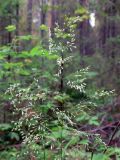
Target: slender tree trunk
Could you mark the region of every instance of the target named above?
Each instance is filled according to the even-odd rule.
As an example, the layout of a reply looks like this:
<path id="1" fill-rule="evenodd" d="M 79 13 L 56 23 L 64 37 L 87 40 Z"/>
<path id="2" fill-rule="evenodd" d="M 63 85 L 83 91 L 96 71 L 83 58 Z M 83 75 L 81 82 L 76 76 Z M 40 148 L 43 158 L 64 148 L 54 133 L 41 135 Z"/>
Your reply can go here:
<path id="1" fill-rule="evenodd" d="M 27 9 L 27 33 L 28 35 L 32 35 L 32 21 L 33 19 L 32 14 L 33 4 L 33 0 L 28 0 Z M 32 44 L 32 40 L 29 40 L 27 44 L 27 49 L 29 50 L 30 49 Z"/>
<path id="2" fill-rule="evenodd" d="M 27 9 L 27 32 L 30 34 L 32 34 L 32 10 L 33 0 L 28 0 Z"/>
<path id="3" fill-rule="evenodd" d="M 16 36 L 19 36 L 19 2 L 17 2 L 16 7 Z"/>

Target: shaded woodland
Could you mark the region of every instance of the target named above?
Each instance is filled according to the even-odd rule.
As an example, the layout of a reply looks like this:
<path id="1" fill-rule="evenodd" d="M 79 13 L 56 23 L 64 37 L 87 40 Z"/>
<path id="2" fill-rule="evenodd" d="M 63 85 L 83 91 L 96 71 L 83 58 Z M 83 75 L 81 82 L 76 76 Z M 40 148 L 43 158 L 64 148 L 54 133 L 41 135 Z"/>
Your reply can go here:
<path id="1" fill-rule="evenodd" d="M 0 108 L 0 160 L 91 160 L 119 160 L 120 158 L 120 102 L 120 20 L 120 0 L 5 0 L 7 1 L 0 0 Z"/>

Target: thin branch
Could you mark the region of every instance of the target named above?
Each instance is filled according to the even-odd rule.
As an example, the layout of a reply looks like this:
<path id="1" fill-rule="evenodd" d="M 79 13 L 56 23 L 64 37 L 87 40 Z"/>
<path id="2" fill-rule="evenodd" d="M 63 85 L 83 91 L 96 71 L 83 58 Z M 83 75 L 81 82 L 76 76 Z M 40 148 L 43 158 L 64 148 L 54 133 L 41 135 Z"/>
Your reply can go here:
<path id="1" fill-rule="evenodd" d="M 107 147 L 104 151 L 103 153 L 106 153 L 107 150 L 109 145 L 110 145 L 113 139 L 117 132 L 119 127 L 120 127 L 120 121 L 119 121 L 111 136 L 111 137 L 107 145 Z"/>

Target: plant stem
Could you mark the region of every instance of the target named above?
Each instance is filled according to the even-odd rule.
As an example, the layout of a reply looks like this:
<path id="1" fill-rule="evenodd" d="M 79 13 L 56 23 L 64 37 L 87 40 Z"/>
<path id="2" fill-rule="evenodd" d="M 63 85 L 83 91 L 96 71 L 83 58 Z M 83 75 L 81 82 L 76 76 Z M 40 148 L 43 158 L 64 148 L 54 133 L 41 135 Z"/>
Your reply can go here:
<path id="1" fill-rule="evenodd" d="M 61 130 L 61 160 L 62 160 L 62 155 L 63 151 L 62 146 L 62 127 Z"/>
<path id="2" fill-rule="evenodd" d="M 91 160 L 92 160 L 94 155 L 94 151 L 92 151 L 91 156 Z"/>

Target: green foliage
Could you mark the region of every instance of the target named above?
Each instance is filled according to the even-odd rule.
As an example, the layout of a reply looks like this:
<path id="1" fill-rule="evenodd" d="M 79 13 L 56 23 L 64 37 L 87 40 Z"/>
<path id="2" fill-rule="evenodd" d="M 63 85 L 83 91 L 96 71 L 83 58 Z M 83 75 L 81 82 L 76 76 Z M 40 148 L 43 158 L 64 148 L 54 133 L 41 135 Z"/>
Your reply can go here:
<path id="1" fill-rule="evenodd" d="M 8 32 L 12 32 L 16 30 L 16 26 L 12 25 L 10 25 L 5 28 Z"/>
<path id="2" fill-rule="evenodd" d="M 100 157 L 110 157 L 102 154 L 106 147 L 106 145 L 98 134 L 93 134 L 84 130 L 84 131 L 79 128 L 79 124 L 91 127 L 99 126 L 99 114 L 94 112 L 99 106 L 104 104 L 110 98 L 113 93 L 113 91 L 100 90 L 92 89 L 90 83 L 97 74 L 98 72 L 90 71 L 89 67 L 83 68 L 76 68 L 71 64 L 73 59 L 74 59 L 73 54 L 76 48 L 75 43 L 75 29 L 79 23 L 88 18 L 88 13 L 85 8 L 80 8 L 75 12 L 79 16 L 70 17 L 66 17 L 63 30 L 57 23 L 54 32 L 54 38 L 50 34 L 49 41 L 49 46 L 46 48 L 43 44 L 38 44 L 30 50 L 22 50 L 20 51 L 16 50 L 17 44 L 20 41 L 28 41 L 33 39 L 31 35 L 16 37 L 13 38 L 12 43 L 0 48 L 0 66 L 2 69 L 1 80 L 7 84 L 5 88 L 3 88 L 2 93 L 7 93 L 3 98 L 7 97 L 12 107 L 12 111 L 15 118 L 13 121 L 14 128 L 7 136 L 12 140 L 20 141 L 20 135 L 22 138 L 22 146 L 20 150 L 10 150 L 6 155 L 7 159 L 11 158 L 15 159 L 16 155 L 18 160 L 31 159 L 34 157 L 39 160 L 44 159 L 74 159 L 78 158 L 85 159 L 90 159 L 91 150 L 95 150 L 94 160 Z M 8 26 L 6 29 L 10 32 L 15 30 L 15 26 Z M 9 128 L 9 125 L 0 125 L 1 130 L 5 130 Z M 44 24 L 39 29 L 47 31 L 48 29 Z M 6 151 L 3 151 L 1 157 L 3 158 Z M 6 87 L 10 84 L 9 88 L 6 91 Z"/>
<path id="3" fill-rule="evenodd" d="M 75 14 L 80 14 L 80 15 L 88 13 L 87 9 L 81 6 L 75 11 Z"/>
<path id="4" fill-rule="evenodd" d="M 18 134 L 14 132 L 10 132 L 8 135 L 8 137 L 12 140 L 20 141 L 18 140 L 20 140 L 20 138 Z"/>
<path id="5" fill-rule="evenodd" d="M 4 67 L 6 69 L 14 69 L 20 64 L 19 59 L 21 60 L 21 58 L 29 63 L 30 60 L 30 64 L 24 64 L 23 62 L 21 68 L 28 66 L 35 65 L 36 58 L 44 58 L 47 62 L 54 61 L 55 65 L 58 69 L 58 75 L 54 74 L 51 76 L 49 66 L 47 69 L 38 79 L 33 79 L 30 83 L 26 84 L 21 84 L 17 83 L 11 85 L 7 90 L 6 94 L 10 95 L 9 99 L 13 107 L 14 111 L 14 116 L 20 115 L 17 121 L 14 122 L 14 132 L 10 134 L 11 138 L 19 139 L 15 132 L 19 131 L 22 138 L 22 142 L 25 146 L 18 154 L 18 159 L 26 158 L 33 156 L 39 159 L 44 158 L 48 159 L 52 157 L 53 158 L 59 159 L 60 157 L 65 159 L 76 158 L 80 156 L 84 159 L 86 154 L 90 158 L 90 154 L 85 153 L 85 147 L 91 148 L 93 149 L 99 146 L 96 152 L 103 152 L 106 146 L 99 135 L 97 135 L 85 132 L 79 131 L 79 129 L 75 129 L 79 123 L 85 124 L 91 126 L 99 126 L 99 117 L 94 115 L 92 111 L 94 109 L 98 106 L 100 100 L 101 101 L 100 105 L 104 103 L 104 98 L 110 97 L 113 92 L 97 90 L 91 92 L 88 82 L 98 73 L 94 72 L 90 72 L 88 67 L 83 69 L 83 68 L 75 72 L 64 74 L 64 77 L 61 76 L 63 70 L 67 69 L 66 64 L 72 60 L 72 56 L 67 57 L 68 51 L 72 54 L 74 48 L 74 30 L 71 34 L 71 27 L 67 34 L 64 30 L 59 28 L 58 24 L 55 30 L 55 39 L 50 38 L 50 51 L 41 46 L 36 46 L 29 51 L 24 51 L 15 59 L 19 62 L 14 62 L 13 64 L 9 63 L 9 65 Z M 78 99 L 75 100 L 73 96 L 64 88 L 62 92 L 57 88 L 51 86 L 54 84 L 58 85 L 62 79 L 63 77 L 64 85 L 69 89 L 73 89 L 72 92 L 75 93 L 79 93 Z M 46 79 L 52 81 L 48 86 L 44 85 Z M 94 158 L 98 158 L 100 154 L 96 154 Z M 75 158 L 74 150 L 76 150 L 77 154 Z M 93 141 L 92 143 L 89 137 L 92 137 Z M 66 46 L 67 42 L 70 42 L 68 46 Z M 23 74 L 26 74 L 23 69 Z"/>
<path id="6" fill-rule="evenodd" d="M 33 37 L 32 35 L 22 35 L 24 36 L 20 36 L 19 35 L 18 40 L 22 40 L 20 41 L 24 40 L 28 41 L 34 38 Z"/>
<path id="7" fill-rule="evenodd" d="M 1 160 L 6 160 L 7 159 L 12 160 L 16 160 L 17 154 L 17 150 L 13 148 L 11 149 L 11 148 L 2 152 L 0 152 L 0 156 Z"/>
<path id="8" fill-rule="evenodd" d="M 46 31 L 48 31 L 48 27 L 46 25 L 42 24 L 41 26 L 40 24 L 40 29 Z"/>
<path id="9" fill-rule="evenodd" d="M 0 131 L 2 131 L 11 130 L 12 126 L 9 124 L 0 124 Z"/>
<path id="10" fill-rule="evenodd" d="M 3 21 L 7 21 L 8 20 L 10 22 L 8 19 L 12 19 L 10 18 L 12 17 L 16 19 L 17 17 L 16 18 L 16 13 L 13 11 L 15 11 L 14 8 L 16 8 L 17 5 L 20 5 L 18 4 L 23 2 L 23 0 L 19 1 L 20 0 L 11 0 L 3 1 L 4 0 L 0 1 L 0 16 L 5 20 Z M 11 33 L 11 28 L 12 30 L 12 31 L 16 29 L 15 25 L 13 29 L 13 25 L 9 24 L 10 26 L 9 25 L 10 29 L 9 27 Z"/>

